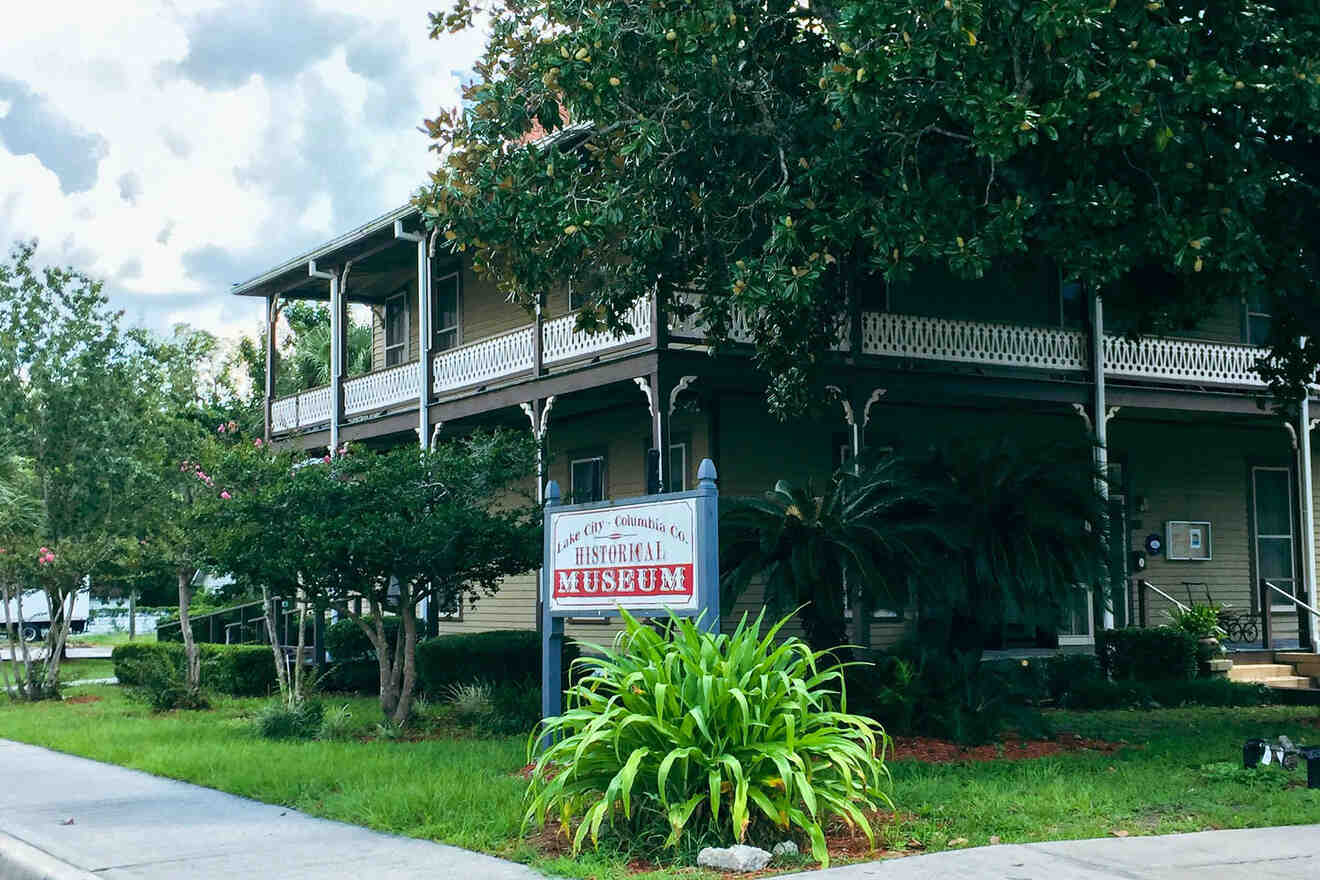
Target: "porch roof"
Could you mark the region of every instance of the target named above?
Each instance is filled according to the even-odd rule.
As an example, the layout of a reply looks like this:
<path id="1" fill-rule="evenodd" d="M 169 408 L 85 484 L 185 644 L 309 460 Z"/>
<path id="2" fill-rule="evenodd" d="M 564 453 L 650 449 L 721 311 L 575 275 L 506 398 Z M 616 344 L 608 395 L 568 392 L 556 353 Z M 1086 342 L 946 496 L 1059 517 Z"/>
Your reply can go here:
<path id="1" fill-rule="evenodd" d="M 418 209 L 411 202 L 380 216 L 313 249 L 245 281 L 234 283 L 231 292 L 236 295 L 265 297 L 275 295 L 303 299 L 328 299 L 328 293 L 325 281 L 308 276 L 308 265 L 312 260 L 322 263 L 324 268 L 339 266 L 350 260 L 360 260 L 380 252 L 395 242 L 393 228 L 395 221 L 403 221 L 408 231 L 417 232 Z M 410 252 L 399 247 L 399 254 L 398 267 L 383 265 L 373 267 L 374 273 L 386 278 L 394 269 L 415 266 L 415 259 Z M 346 292 L 350 300 L 364 299 L 362 294 L 375 285 L 366 285 L 363 276 L 355 271 Z M 361 269 L 371 271 L 364 265 Z"/>

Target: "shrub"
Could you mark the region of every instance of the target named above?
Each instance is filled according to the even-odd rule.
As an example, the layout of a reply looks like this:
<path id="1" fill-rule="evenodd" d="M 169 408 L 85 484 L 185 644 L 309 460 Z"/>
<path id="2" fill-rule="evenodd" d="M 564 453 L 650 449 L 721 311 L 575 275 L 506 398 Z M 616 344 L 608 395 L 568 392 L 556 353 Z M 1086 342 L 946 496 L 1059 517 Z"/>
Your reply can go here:
<path id="1" fill-rule="evenodd" d="M 336 662 L 360 660 L 370 660 L 373 671 L 377 670 L 375 651 L 370 641 L 357 623 L 350 618 L 342 618 L 326 628 L 324 638 L 326 650 Z M 384 629 L 388 643 L 394 646 L 402 620 L 396 615 L 387 615 L 384 619 Z M 374 628 L 374 616 L 364 615 L 363 622 Z M 423 625 L 419 619 L 418 632 L 424 632 Z"/>
<path id="2" fill-rule="evenodd" d="M 1063 703 L 1069 708 L 1084 710 L 1125 709 L 1151 709 L 1195 705 L 1211 707 L 1249 707 L 1267 705 L 1277 701 L 1274 693 L 1265 685 L 1234 682 L 1223 679 L 1184 679 L 1164 681 L 1110 681 L 1096 679 L 1081 683 L 1070 691 Z"/>
<path id="3" fill-rule="evenodd" d="M 659 825 L 669 832 L 663 845 L 676 848 L 683 834 L 702 827 L 726 841 L 783 839 L 785 831 L 798 830 L 810 838 L 813 857 L 828 865 L 823 825 L 837 818 L 873 836 L 866 813 L 889 801 L 883 793 L 885 733 L 874 720 L 837 710 L 844 686 L 843 669 L 795 638 L 774 641 L 786 617 L 760 637 L 763 613 L 749 626 L 745 617 L 731 635 L 703 633 L 689 619 L 674 620 L 660 633 L 621 610 L 625 628 L 603 654 L 578 660 L 584 675 L 568 692 L 564 714 L 544 721 L 533 734 L 530 752 L 542 736 L 552 743 L 535 758 L 524 826 L 554 816 L 566 825 L 581 817 L 572 845 L 576 853 L 589 833 L 596 843 L 603 824 L 643 841 Z"/>
<path id="4" fill-rule="evenodd" d="M 264 737 L 271 739 L 314 739 L 321 733 L 324 717 L 324 707 L 318 700 L 304 699 L 292 709 L 281 700 L 273 700 L 265 705 L 256 718 L 256 723 L 259 733 Z"/>
<path id="5" fill-rule="evenodd" d="M 505 735 L 528 734 L 541 720 L 541 688 L 518 684 L 504 684 L 491 687 L 491 714 L 487 722 L 487 729 L 494 733 Z"/>
<path id="6" fill-rule="evenodd" d="M 278 687 L 273 657 L 269 646 L 251 645 L 220 645 L 203 643 L 198 645 L 202 666 L 202 682 L 204 686 L 217 692 L 235 696 L 265 696 Z M 148 657 L 165 658 L 182 670 L 184 648 L 181 643 L 167 642 L 135 642 L 116 646 L 112 652 L 115 674 L 122 684 L 131 687 L 143 684 L 141 660 Z"/>
<path id="7" fill-rule="evenodd" d="M 478 682 L 463 684 L 451 684 L 445 691 L 445 695 L 452 708 L 454 718 L 458 723 L 466 725 L 475 725 L 489 718 L 493 709 L 489 685 Z"/>
<path id="8" fill-rule="evenodd" d="M 541 666 L 541 639 L 534 630 L 497 630 L 478 633 L 466 633 L 445 635 L 419 642 L 416 661 L 420 688 L 430 694 L 440 694 L 450 685 L 482 681 L 494 685 L 509 683 L 521 684 L 539 682 Z M 564 646 L 564 666 L 566 671 L 577 654 L 576 646 L 567 642 Z"/>
<path id="9" fill-rule="evenodd" d="M 195 710 L 208 709 L 210 704 L 204 693 L 192 690 L 188 685 L 183 655 L 163 652 L 142 652 L 116 662 L 116 673 L 122 668 L 128 682 L 127 686 L 130 697 L 142 701 L 158 712 L 180 709 Z"/>
<path id="10" fill-rule="evenodd" d="M 323 740 L 344 740 L 350 738 L 356 730 L 350 708 L 347 704 L 341 704 L 325 711 L 317 738 Z"/>
<path id="11" fill-rule="evenodd" d="M 1120 681 L 1154 681 L 1174 679 L 1191 679 L 1197 676 L 1198 639 L 1183 631 L 1163 627 L 1151 629 L 1131 628 L 1098 632 L 1096 638 L 1096 650 L 1100 665 L 1108 677 Z"/>
<path id="12" fill-rule="evenodd" d="M 269 646 L 253 645 L 224 645 L 204 644 L 200 646 L 203 666 L 203 680 L 216 691 L 234 696 L 265 696 L 277 690 L 278 684 L 272 652 Z"/>
<path id="13" fill-rule="evenodd" d="M 336 661 L 325 669 L 319 681 L 322 690 L 328 692 L 375 694 L 379 693 L 379 667 L 375 660 L 359 660 Z"/>

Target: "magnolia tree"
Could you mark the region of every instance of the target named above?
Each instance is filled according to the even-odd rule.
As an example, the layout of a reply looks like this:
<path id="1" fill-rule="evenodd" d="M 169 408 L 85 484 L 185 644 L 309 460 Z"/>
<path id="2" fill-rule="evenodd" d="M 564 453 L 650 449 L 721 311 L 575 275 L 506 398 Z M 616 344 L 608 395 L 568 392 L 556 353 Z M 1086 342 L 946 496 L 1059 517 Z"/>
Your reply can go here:
<path id="1" fill-rule="evenodd" d="M 294 586 L 308 599 L 334 605 L 352 617 L 374 648 L 379 668 L 381 709 L 391 722 L 402 724 L 409 718 L 416 682 L 417 612 L 424 601 L 455 608 L 496 592 L 503 578 L 536 568 L 541 553 L 539 509 L 521 490 L 534 470 L 534 448 L 520 433 L 477 433 L 422 452 L 408 445 L 383 453 L 345 449 L 335 456 L 295 462 L 289 454 L 265 455 L 254 444 L 239 446 L 215 474 L 232 496 L 216 506 L 211 533 L 215 565 L 251 582 Z M 386 613 L 399 616 L 399 634 L 391 643 L 385 623 Z M 359 612 L 358 602 L 367 605 L 369 615 Z"/>
<path id="2" fill-rule="evenodd" d="M 1186 327 L 1224 302 L 1272 299 L 1273 328 L 1266 373 L 1293 396 L 1320 362 L 1320 200 L 1320 57 L 1320 5 L 1294 0 L 1248 3 L 1165 0 L 703 0 L 665 3 L 652 0 L 459 0 L 449 14 L 432 16 L 433 31 L 477 29 L 486 43 L 463 106 L 426 122 L 441 162 L 416 201 L 432 225 L 514 298 L 531 308 L 540 292 L 567 282 L 588 295 L 580 323 L 620 327 L 637 298 L 655 292 L 672 311 L 693 307 L 715 341 L 728 341 L 731 314 L 750 311 L 757 359 L 770 378 L 770 405 L 789 410 L 805 407 L 813 373 L 837 341 L 842 317 L 922 269 L 944 269 L 965 280 L 1052 263 L 1064 278 L 1101 292 L 1137 333 Z"/>

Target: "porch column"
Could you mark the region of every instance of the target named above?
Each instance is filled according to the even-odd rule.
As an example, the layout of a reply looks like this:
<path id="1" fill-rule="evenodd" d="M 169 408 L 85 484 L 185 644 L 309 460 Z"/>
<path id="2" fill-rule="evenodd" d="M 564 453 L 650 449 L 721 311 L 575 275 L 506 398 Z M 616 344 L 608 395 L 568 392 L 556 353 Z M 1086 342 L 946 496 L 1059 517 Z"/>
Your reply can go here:
<path id="1" fill-rule="evenodd" d="M 648 457 L 654 461 L 648 461 L 647 492 L 664 493 L 671 482 L 670 466 L 668 452 L 671 440 L 670 423 L 671 408 L 669 397 L 674 388 L 665 386 L 661 374 L 658 370 L 645 377 L 636 377 L 634 381 L 646 397 L 651 420 L 651 446 Z"/>
<path id="2" fill-rule="evenodd" d="M 431 264 L 437 233 L 433 230 L 429 237 L 424 233 L 409 233 L 404 231 L 402 221 L 396 220 L 394 224 L 394 239 L 415 242 L 417 254 L 418 350 L 418 424 L 417 431 L 420 447 L 424 450 L 430 448 L 432 429 L 429 417 L 429 403 L 432 380 L 431 279 Z"/>
<path id="3" fill-rule="evenodd" d="M 545 461 L 545 437 L 547 432 L 550 413 L 556 399 L 553 395 L 543 399 L 538 399 L 520 404 L 524 413 L 529 419 L 535 444 L 536 466 L 536 499 L 538 506 L 544 506 L 546 498 Z M 538 587 L 536 610 L 536 623 L 538 634 L 542 633 L 543 621 L 543 597 L 539 586 L 543 579 L 543 567 L 538 567 L 537 581 Z"/>
<path id="4" fill-rule="evenodd" d="M 341 350 L 343 342 L 343 316 L 341 282 L 340 274 L 336 271 L 318 270 L 314 260 L 308 263 L 309 276 L 328 280 L 330 284 L 329 306 L 331 329 L 330 354 L 330 393 L 331 399 L 329 429 L 330 436 L 329 451 L 331 455 L 335 455 L 340 445 L 340 427 L 343 411 L 343 397 L 342 378 L 344 361 Z"/>
<path id="5" fill-rule="evenodd" d="M 537 294 L 535 307 L 533 347 L 533 376 L 537 378 L 545 375 L 544 350 L 544 315 L 546 303 L 546 294 L 542 292 Z"/>
<path id="6" fill-rule="evenodd" d="M 1320 608 L 1317 604 L 1314 507 L 1312 472 L 1312 451 L 1310 437 L 1312 426 L 1310 411 L 1309 389 L 1306 389 L 1299 407 L 1298 445 L 1299 455 L 1300 503 L 1303 558 L 1303 584 L 1306 601 L 1312 608 Z M 1304 615 L 1307 625 L 1304 633 L 1309 648 L 1313 651 L 1320 649 L 1320 645 L 1317 641 L 1318 628 L 1316 618 L 1308 612 Z"/>
<path id="7" fill-rule="evenodd" d="M 1106 549 L 1109 542 L 1108 504 L 1107 417 L 1104 358 L 1104 330 L 1102 298 L 1098 292 L 1092 292 L 1090 303 L 1092 388 L 1093 392 L 1092 408 L 1094 439 L 1094 466 L 1097 472 L 1097 488 L 1102 500 L 1102 521 L 1100 525 Z M 1102 588 L 1102 629 L 1112 630 L 1115 624 L 1113 586 L 1112 581 L 1107 581 Z M 1106 553 L 1106 561 L 1110 554 Z"/>
<path id="8" fill-rule="evenodd" d="M 266 311 L 265 382 L 264 393 L 264 443 L 268 448 L 272 439 L 272 412 L 276 394 L 277 372 L 278 366 L 276 361 L 277 355 L 276 335 L 279 311 L 278 296 L 267 296 Z"/>
<path id="9" fill-rule="evenodd" d="M 865 392 L 852 387 L 845 389 L 838 386 L 826 386 L 838 396 L 843 410 L 844 420 L 849 429 L 849 448 L 854 463 L 860 458 L 865 447 L 865 432 L 872 406 L 888 392 L 885 388 L 873 388 Z M 853 642 L 864 652 L 869 652 L 872 644 L 871 631 L 873 611 L 868 600 L 857 590 L 845 582 L 844 589 L 848 591 L 853 620 Z"/>

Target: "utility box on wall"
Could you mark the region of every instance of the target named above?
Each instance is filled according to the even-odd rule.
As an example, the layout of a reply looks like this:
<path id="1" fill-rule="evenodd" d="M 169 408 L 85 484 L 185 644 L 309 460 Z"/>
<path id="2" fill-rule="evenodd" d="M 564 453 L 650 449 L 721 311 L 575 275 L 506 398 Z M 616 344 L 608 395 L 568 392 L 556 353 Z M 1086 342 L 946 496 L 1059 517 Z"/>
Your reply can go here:
<path id="1" fill-rule="evenodd" d="M 1169 560 L 1207 561 L 1212 559 L 1212 524 L 1207 521 L 1167 521 L 1166 527 L 1165 558 Z"/>

